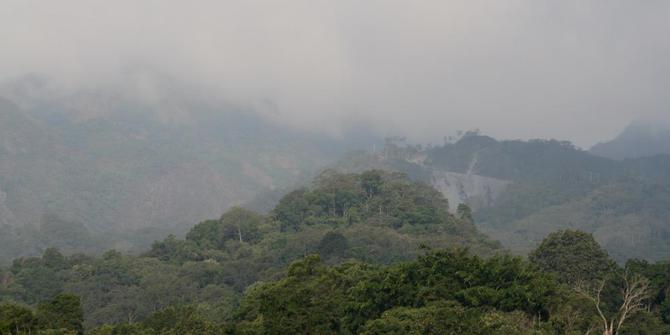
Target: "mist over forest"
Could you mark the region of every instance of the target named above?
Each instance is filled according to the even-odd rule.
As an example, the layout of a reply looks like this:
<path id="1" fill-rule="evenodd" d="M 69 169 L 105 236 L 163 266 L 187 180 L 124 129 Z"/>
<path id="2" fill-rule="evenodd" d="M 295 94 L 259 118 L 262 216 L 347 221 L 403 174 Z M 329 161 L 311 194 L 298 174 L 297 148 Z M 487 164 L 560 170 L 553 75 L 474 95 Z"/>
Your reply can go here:
<path id="1" fill-rule="evenodd" d="M 392 1 L 203 1 L 195 3 L 147 0 L 42 2 L 31 0 L 5 0 L 0 11 L 0 292 L 0 335 L 340 334 L 625 335 L 670 334 L 670 94 L 670 3 L 659 1 Z"/>

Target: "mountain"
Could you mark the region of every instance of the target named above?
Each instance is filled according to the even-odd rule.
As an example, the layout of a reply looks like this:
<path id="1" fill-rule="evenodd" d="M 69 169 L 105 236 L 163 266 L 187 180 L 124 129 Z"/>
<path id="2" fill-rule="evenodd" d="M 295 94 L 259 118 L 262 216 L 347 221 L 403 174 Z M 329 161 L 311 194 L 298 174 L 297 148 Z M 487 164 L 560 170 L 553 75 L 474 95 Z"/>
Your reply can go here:
<path id="1" fill-rule="evenodd" d="M 380 153 L 360 152 L 349 156 L 336 164 L 336 168 L 345 171 L 356 171 L 372 167 L 405 172 L 413 178 L 430 184 L 444 194 L 449 200 L 453 212 L 461 202 L 473 208 L 475 221 L 480 229 L 517 253 L 525 254 L 550 232 L 562 229 L 578 229 L 593 233 L 598 241 L 619 261 L 631 258 L 658 260 L 670 257 L 670 226 L 667 219 L 670 215 L 670 156 L 664 155 L 620 161 L 597 156 L 579 149 L 567 142 L 551 140 L 501 141 L 474 133 L 469 133 L 458 141 L 440 146 L 421 148 L 391 141 Z"/>
<path id="2" fill-rule="evenodd" d="M 142 74 L 126 78 L 122 85 L 67 92 L 53 91 L 44 79 L 30 77 L 7 84 L 0 88 L 0 246 L 0 262 L 16 257 L 41 253 L 47 246 L 56 246 L 68 252 L 98 252 L 111 248 L 122 250 L 141 250 L 154 240 L 172 233 L 183 234 L 192 222 L 217 215 L 228 208 L 254 200 L 258 195 L 288 187 L 303 180 L 350 148 L 371 138 L 354 134 L 338 138 L 302 131 L 278 123 L 251 108 L 201 96 L 198 91 L 165 78 Z M 49 233 L 51 225 L 73 228 L 58 238 Z"/>
<path id="3" fill-rule="evenodd" d="M 609 158 L 616 159 L 636 158 L 653 156 L 660 154 L 670 154 L 670 125 L 667 121 L 663 121 L 646 119 L 641 119 L 633 122 L 629 125 L 615 138 L 611 141 L 594 145 L 589 151 L 596 155 Z"/>

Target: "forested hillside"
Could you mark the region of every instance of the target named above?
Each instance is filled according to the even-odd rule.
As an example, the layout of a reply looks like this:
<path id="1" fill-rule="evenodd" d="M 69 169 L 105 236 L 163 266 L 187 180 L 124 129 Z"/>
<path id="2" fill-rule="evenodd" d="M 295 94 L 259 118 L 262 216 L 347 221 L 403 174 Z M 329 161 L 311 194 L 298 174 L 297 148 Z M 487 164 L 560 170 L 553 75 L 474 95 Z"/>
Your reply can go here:
<path id="1" fill-rule="evenodd" d="M 248 107 L 200 97 L 189 87 L 179 85 L 173 80 L 145 73 L 126 74 L 124 86 L 133 87 L 124 91 L 108 87 L 99 87 L 67 93 L 52 93 L 41 79 L 31 77 L 0 85 L 0 246 L 0 264 L 19 256 L 38 255 L 49 245 L 73 252 L 101 252 L 108 248 L 138 251 L 144 249 L 154 240 L 175 233 L 183 234 L 194 220 L 201 220 L 218 215 L 232 206 L 244 204 L 267 192 L 288 187 L 305 180 L 357 142 L 355 134 L 344 139 L 337 139 L 280 125 Z M 151 90 L 148 98 L 143 90 Z"/>
<path id="2" fill-rule="evenodd" d="M 359 171 L 372 167 L 405 172 L 413 178 L 429 183 L 442 192 L 451 202 L 453 212 L 455 203 L 466 202 L 473 210 L 473 215 L 480 229 L 518 253 L 525 254 L 550 232 L 562 229 L 578 229 L 593 233 L 597 240 L 619 261 L 631 258 L 661 260 L 670 257 L 670 250 L 666 247 L 670 238 L 670 227 L 667 219 L 670 215 L 670 156 L 664 155 L 619 161 L 595 156 L 568 143 L 550 140 L 512 141 L 500 141 L 470 132 L 454 143 L 421 148 L 390 141 L 385 149 L 375 153 L 364 152 L 350 155 L 335 166 L 344 171 Z"/>
<path id="3" fill-rule="evenodd" d="M 425 184 L 412 182 L 401 174 L 370 170 L 361 174 L 341 174 L 325 170 L 309 188 L 297 190 L 284 196 L 268 216 L 240 208 L 232 208 L 218 219 L 204 221 L 194 226 L 182 240 L 172 237 L 156 242 L 142 256 L 131 256 L 112 250 L 99 257 L 78 254 L 64 255 L 55 249 L 48 249 L 42 256 L 16 259 L 0 276 L 0 295 L 3 299 L 33 305 L 48 301 L 61 294 L 74 294 L 81 297 L 81 305 L 85 313 L 84 326 L 88 329 L 105 323 L 118 324 L 146 321 L 149 316 L 172 306 L 190 305 L 209 320 L 225 321 L 230 319 L 244 292 L 255 282 L 274 280 L 284 275 L 286 265 L 309 254 L 318 254 L 325 265 L 354 261 L 378 265 L 413 260 L 428 248 L 466 247 L 478 255 L 491 255 L 500 251 L 499 245 L 477 231 L 467 207 L 462 206 L 459 215 L 448 214 L 446 201 L 441 194 Z"/>

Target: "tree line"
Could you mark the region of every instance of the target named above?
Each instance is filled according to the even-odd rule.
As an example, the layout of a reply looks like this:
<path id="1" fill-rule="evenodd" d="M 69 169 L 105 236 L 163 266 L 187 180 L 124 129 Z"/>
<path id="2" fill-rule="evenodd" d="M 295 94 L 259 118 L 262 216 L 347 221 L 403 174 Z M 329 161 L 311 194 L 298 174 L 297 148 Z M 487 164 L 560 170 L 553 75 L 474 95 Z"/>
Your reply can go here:
<path id="1" fill-rule="evenodd" d="M 316 179 L 313 186 L 287 194 L 267 216 L 241 208 L 232 208 L 219 219 L 200 222 L 182 240 L 173 236 L 157 242 L 142 256 L 125 255 L 112 250 L 98 257 L 77 254 L 64 255 L 55 249 L 47 249 L 41 257 L 19 258 L 0 272 L 0 334 L 369 334 L 668 334 L 670 330 L 670 262 L 649 263 L 638 259 L 617 265 L 590 234 L 570 230 L 552 233 L 526 258 L 511 255 L 476 230 L 470 209 L 463 204 L 455 215 L 447 212 L 446 200 L 433 189 L 397 173 L 370 171 L 359 174 L 344 174 L 327 171 Z"/>

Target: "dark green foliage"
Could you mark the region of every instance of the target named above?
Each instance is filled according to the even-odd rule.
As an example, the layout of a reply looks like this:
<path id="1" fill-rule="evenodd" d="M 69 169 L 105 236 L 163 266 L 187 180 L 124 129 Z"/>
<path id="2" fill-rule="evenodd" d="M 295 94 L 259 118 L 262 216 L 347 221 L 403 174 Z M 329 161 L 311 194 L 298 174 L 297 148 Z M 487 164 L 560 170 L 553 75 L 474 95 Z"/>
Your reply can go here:
<path id="1" fill-rule="evenodd" d="M 176 239 L 175 235 L 171 235 L 163 241 L 157 241 L 152 244 L 150 251 L 145 254 L 148 256 L 157 258 L 163 261 L 171 261 L 181 263 L 188 261 L 200 261 L 204 259 L 201 253 L 201 249 L 193 242 L 189 240 L 184 241 Z M 218 236 L 214 241 L 218 243 Z M 210 238 L 206 240 L 213 240 Z"/>
<path id="2" fill-rule="evenodd" d="M 197 307 L 192 305 L 190 306 L 170 307 L 154 314 L 142 323 L 143 328 L 149 331 L 153 334 L 166 334 L 203 335 L 207 335 L 224 334 L 221 325 L 215 323 L 204 317 Z"/>
<path id="3" fill-rule="evenodd" d="M 60 294 L 50 300 L 39 304 L 37 308 L 37 318 L 40 329 L 44 329 L 67 330 L 76 332 L 78 334 L 83 334 L 83 329 L 84 313 L 80 302 L 80 298 L 74 295 L 68 294 Z"/>
<path id="4" fill-rule="evenodd" d="M 212 220 L 205 221 L 198 224 L 191 229 L 186 236 L 186 240 L 195 243 L 201 249 L 220 249 L 224 248 L 227 241 L 233 240 L 254 244 L 262 239 L 262 230 L 265 224 L 266 218 L 263 216 L 249 210 L 238 207 L 234 207 L 227 211 L 218 221 Z"/>
<path id="5" fill-rule="evenodd" d="M 317 251 L 321 256 L 326 259 L 333 257 L 340 258 L 344 258 L 348 253 L 349 243 L 345 236 L 339 233 L 333 231 L 326 233 L 319 243 L 317 247 Z"/>
<path id="6" fill-rule="evenodd" d="M 15 335 L 33 333 L 37 328 L 37 320 L 32 310 L 20 305 L 9 303 L 2 303 L 0 306 L 0 334 L 10 334 Z"/>
<path id="7" fill-rule="evenodd" d="M 51 248 L 40 257 L 17 259 L 9 269 L 0 272 L 0 298 L 38 306 L 34 310 L 7 303 L 0 305 L 0 329 L 18 328 L 48 334 L 80 334 L 84 331 L 97 335 L 201 334 L 210 335 L 237 334 L 438 334 L 531 335 L 582 334 L 597 329 L 599 319 L 591 303 L 571 289 L 574 282 L 607 279 L 602 298 L 604 312 L 611 314 L 619 307 L 621 279 L 608 273 L 630 273 L 649 278 L 653 288 L 648 310 L 632 315 L 625 325 L 626 334 L 666 334 L 668 329 L 670 270 L 668 263 L 628 262 L 624 271 L 615 264 L 589 234 L 568 230 L 549 235 L 527 261 L 519 257 L 495 254 L 496 246 L 475 230 L 468 206 L 460 206 L 457 215 L 448 214 L 443 196 L 423 184 L 410 182 L 403 175 L 378 171 L 355 174 L 341 174 L 327 171 L 317 179 L 312 187 L 288 195 L 268 217 L 239 208 L 232 209 L 217 220 L 204 221 L 192 229 L 183 241 L 173 236 L 154 244 L 153 248 L 142 256 L 128 256 L 112 250 L 97 258 L 78 255 L 66 256 Z"/>
<path id="8" fill-rule="evenodd" d="M 352 267 L 346 266 L 335 269 L 329 269 L 324 267 L 317 256 L 308 256 L 302 261 L 294 263 L 289 267 L 287 277 L 275 283 L 269 284 L 253 292 L 250 299 L 259 305 L 254 306 L 251 302 L 240 315 L 243 320 L 260 323 L 260 332 L 272 334 L 332 334 L 339 333 L 342 326 L 340 320 L 345 304 L 345 290 L 359 279 L 358 274 L 359 270 L 357 266 Z"/>
<path id="9" fill-rule="evenodd" d="M 670 326 L 662 321 L 654 312 L 648 311 L 642 311 L 634 316 L 627 325 L 626 325 L 621 329 L 620 334 L 641 335 L 661 335 L 670 334 Z"/>
<path id="10" fill-rule="evenodd" d="M 151 332 L 143 327 L 141 324 L 119 324 L 115 325 L 104 325 L 93 329 L 86 333 L 92 335 L 154 335 L 155 333 Z"/>
<path id="11" fill-rule="evenodd" d="M 290 265 L 286 279 L 256 287 L 246 295 L 238 318 L 240 327 L 259 333 L 286 334 L 379 334 L 387 332 L 394 334 L 458 334 L 468 328 L 471 332 L 464 334 L 479 334 L 488 327 L 493 331 L 496 327 L 483 321 L 491 308 L 503 313 L 521 311 L 524 319 L 532 315 L 548 315 L 549 300 L 557 294 L 556 285 L 548 276 L 538 272 L 519 258 L 497 257 L 487 261 L 468 255 L 464 250 L 434 252 L 421 257 L 417 261 L 384 268 L 376 268 L 354 263 L 331 267 L 325 267 L 315 255 Z M 509 327 L 523 328 L 522 324 L 507 323 Z"/>
<path id="12" fill-rule="evenodd" d="M 380 219 L 393 228 L 399 228 L 405 225 L 418 225 L 439 224 L 450 225 L 453 230 L 457 229 L 446 211 L 448 207 L 446 200 L 435 190 L 425 185 L 411 182 L 403 175 L 374 170 L 367 171 L 359 175 L 353 174 L 341 174 L 327 169 L 315 181 L 315 189 L 295 191 L 280 201 L 273 212 L 273 216 L 283 229 L 298 229 L 302 225 L 311 225 L 321 223 L 337 225 L 367 222 Z"/>
<path id="13" fill-rule="evenodd" d="M 369 171 L 366 171 L 361 174 L 360 178 L 361 182 L 361 186 L 365 192 L 367 197 L 372 197 L 381 193 L 382 191 L 382 187 L 384 182 L 382 178 L 382 174 L 378 171 L 373 170 Z"/>
<path id="14" fill-rule="evenodd" d="M 262 239 L 262 234 L 261 230 L 266 219 L 262 216 L 246 209 L 236 207 L 227 211 L 220 219 L 220 229 L 219 246 L 230 240 L 237 240 L 241 243 L 244 242 L 252 244 L 256 243 Z"/>
<path id="15" fill-rule="evenodd" d="M 461 334 L 481 334 L 480 319 L 480 313 L 475 310 L 468 310 L 457 304 L 453 303 L 449 304 L 435 304 L 424 307 L 417 308 L 407 307 L 400 307 L 389 310 L 383 313 L 380 318 L 369 321 L 363 326 L 360 332 L 361 335 L 424 335 Z"/>
<path id="16" fill-rule="evenodd" d="M 327 264 L 335 264 L 351 259 L 380 264 L 411 260 L 422 254 L 422 245 L 434 248 L 469 246 L 478 254 L 490 255 L 499 247 L 476 231 L 472 222 L 463 220 L 446 212 L 446 202 L 440 194 L 424 184 L 412 182 L 402 175 L 373 170 L 362 174 L 340 174 L 328 171 L 315 180 L 311 188 L 297 191 L 285 196 L 269 217 L 240 208 L 232 208 L 218 219 L 200 222 L 182 239 L 172 236 L 154 243 L 151 249 L 139 257 L 127 256 L 112 250 L 97 258 L 75 255 L 67 257 L 54 249 L 47 250 L 42 257 L 17 259 L 6 274 L 0 275 L 0 297 L 35 304 L 52 298 L 61 293 L 74 293 L 81 297 L 86 319 L 85 328 L 101 327 L 98 331 L 132 331 L 127 327 L 122 330 L 116 326 L 125 323 L 140 323 L 155 313 L 173 306 L 195 305 L 198 309 L 198 317 L 217 324 L 230 318 L 240 296 L 251 285 L 257 282 L 277 279 L 288 264 L 311 253 L 319 253 Z"/>
<path id="17" fill-rule="evenodd" d="M 62 274 L 61 270 L 69 266 L 62 255 L 56 249 L 47 249 L 42 258 L 33 257 L 29 258 L 23 258 L 14 260 L 10 270 L 16 281 L 21 283 L 20 289 L 15 293 L 21 300 L 32 304 L 54 296 L 62 290 Z"/>
<path id="18" fill-rule="evenodd" d="M 197 224 L 192 228 L 191 228 L 186 236 L 186 240 L 193 241 L 201 247 L 206 248 L 216 248 L 220 247 L 220 239 L 221 235 L 220 228 L 220 220 L 208 220 Z"/>
<path id="19" fill-rule="evenodd" d="M 560 282 L 572 285 L 581 282 L 591 282 L 604 279 L 610 275 L 615 268 L 614 262 L 590 234 L 579 231 L 566 230 L 549 234 L 536 249 L 530 253 L 529 259 L 541 269 L 549 273 L 555 274 Z"/>
<path id="20" fill-rule="evenodd" d="M 69 265 L 66 259 L 57 249 L 53 248 L 48 248 L 42 256 L 42 260 L 45 266 L 49 268 L 57 270 L 61 270 L 67 268 Z"/>
<path id="21" fill-rule="evenodd" d="M 486 335 L 514 335 L 537 334 L 529 329 L 527 316 L 521 313 L 486 312 L 476 309 L 469 309 L 452 302 L 434 303 L 418 308 L 403 307 L 395 308 L 383 313 L 379 319 L 368 321 L 358 334 L 365 335 Z"/>
<path id="22" fill-rule="evenodd" d="M 549 277 L 533 269 L 534 268 L 520 259 L 506 256 L 497 256 L 487 260 L 469 256 L 464 250 L 435 252 L 421 257 L 415 262 L 394 266 L 376 274 L 367 282 L 361 283 L 352 289 L 352 295 L 355 302 L 347 314 L 355 330 L 362 320 L 378 317 L 389 306 L 421 306 L 431 301 L 454 300 L 467 307 L 478 308 L 488 306 L 504 311 L 522 310 L 532 315 L 547 315 L 550 297 L 555 293 L 556 287 Z"/>
<path id="23" fill-rule="evenodd" d="M 210 335 L 237 334 L 399 334 L 532 335 L 581 334 L 598 329 L 599 319 L 590 301 L 575 293 L 570 287 L 557 282 L 552 274 L 521 258 L 504 255 L 482 258 L 460 249 L 430 251 L 412 261 L 380 266 L 353 261 L 329 266 L 317 255 L 310 255 L 292 264 L 274 279 L 248 286 L 239 305 L 235 293 L 225 285 L 228 269 L 212 261 L 186 262 L 180 265 L 151 258 L 123 256 L 112 250 L 99 259 L 65 258 L 82 282 L 67 282 L 65 286 L 84 295 L 87 314 L 98 322 L 89 325 L 87 333 L 97 335 L 201 334 Z M 77 296 L 62 294 L 38 304 L 37 312 L 11 304 L 0 305 L 4 318 L 0 318 L 0 327 L 21 327 L 46 334 L 80 334 L 83 318 Z M 625 334 L 666 334 L 669 326 L 663 323 L 670 272 L 664 263 L 652 264 L 642 261 L 630 261 L 626 268 L 628 272 L 650 277 L 656 297 L 650 301 L 649 309 L 632 315 L 625 325 Z M 320 239 L 321 250 L 335 258 L 347 240 L 337 232 L 329 231 Z M 617 308 L 619 283 L 614 276 L 603 293 L 603 308 L 607 314 Z M 572 237 L 583 237 L 582 243 L 590 241 L 584 233 L 570 232 Z M 96 305 L 108 301 L 105 306 Z"/>
<path id="24" fill-rule="evenodd" d="M 411 258 L 416 253 L 418 244 L 425 244 L 437 247 L 468 244 L 479 252 L 496 248 L 493 243 L 477 232 L 471 220 L 457 218 L 446 211 L 447 203 L 439 193 L 424 184 L 411 182 L 403 175 L 374 170 L 359 174 L 342 174 L 327 170 L 316 179 L 313 188 L 294 191 L 281 199 L 269 218 L 240 208 L 233 208 L 221 217 L 220 221 L 205 221 L 195 226 L 187 235 L 185 241 L 169 238 L 161 242 L 156 242 L 146 255 L 179 264 L 189 261 L 215 260 L 221 262 L 248 259 L 282 266 L 310 252 L 324 253 L 324 257 L 350 257 L 377 262 L 387 262 Z M 335 235 L 325 235 L 335 229 L 341 238 L 337 241 L 331 240 Z M 258 279 L 254 278 L 239 285 L 243 287 Z M 373 241 L 378 236 L 384 236 L 387 241 Z M 379 248 L 383 253 L 375 253 L 372 248 Z M 411 243 L 409 247 L 403 243 Z"/>
<path id="25" fill-rule="evenodd" d="M 281 199 L 276 207 L 274 208 L 273 213 L 274 219 L 280 222 L 281 231 L 286 231 L 290 229 L 296 230 L 306 217 L 309 210 L 309 205 L 305 197 L 306 189 L 299 189 L 289 193 Z"/>
<path id="26" fill-rule="evenodd" d="M 651 299 L 650 303 L 652 310 L 660 315 L 660 319 L 666 324 L 670 325 L 670 262 L 667 261 L 655 263 L 650 263 L 643 260 L 631 260 L 626 263 L 627 271 L 643 276 L 650 280 L 651 288 Z"/>

